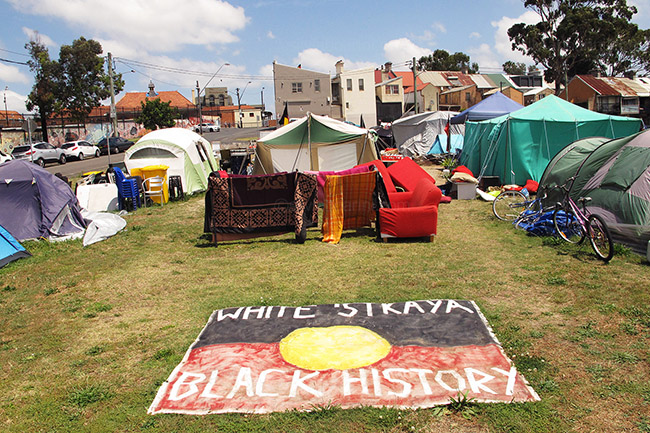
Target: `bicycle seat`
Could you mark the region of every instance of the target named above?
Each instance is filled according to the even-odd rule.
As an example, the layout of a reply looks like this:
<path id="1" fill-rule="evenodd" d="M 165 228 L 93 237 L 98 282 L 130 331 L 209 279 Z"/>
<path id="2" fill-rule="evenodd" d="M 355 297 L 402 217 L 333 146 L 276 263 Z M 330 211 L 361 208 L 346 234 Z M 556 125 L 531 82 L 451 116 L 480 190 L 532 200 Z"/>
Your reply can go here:
<path id="1" fill-rule="evenodd" d="M 591 201 L 593 199 L 590 197 L 582 197 L 578 199 L 579 204 L 580 203 L 587 203 Z"/>

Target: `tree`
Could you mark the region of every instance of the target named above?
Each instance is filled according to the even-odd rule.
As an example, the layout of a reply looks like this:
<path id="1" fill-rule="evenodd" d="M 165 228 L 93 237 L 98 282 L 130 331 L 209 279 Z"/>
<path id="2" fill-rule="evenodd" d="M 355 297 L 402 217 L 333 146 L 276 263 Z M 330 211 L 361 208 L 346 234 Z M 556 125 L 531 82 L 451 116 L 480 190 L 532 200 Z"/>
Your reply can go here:
<path id="1" fill-rule="evenodd" d="M 526 72 L 526 64 L 522 63 L 510 61 L 506 61 L 502 66 L 504 72 L 509 75 L 524 75 Z"/>
<path id="2" fill-rule="evenodd" d="M 60 66 L 58 62 L 50 59 L 49 52 L 38 36 L 24 46 L 30 54 L 31 59 L 27 62 L 35 77 L 35 82 L 31 91 L 27 97 L 26 106 L 27 110 L 31 111 L 37 108 L 40 121 L 43 138 L 47 140 L 48 119 L 52 114 L 56 112 L 58 102 L 57 97 L 58 85 L 60 73 Z"/>
<path id="3" fill-rule="evenodd" d="M 63 45 L 60 50 L 59 61 L 61 69 L 61 84 L 57 95 L 61 103 L 61 109 L 67 111 L 71 118 L 83 124 L 92 109 L 100 105 L 101 100 L 108 98 L 110 94 L 110 78 L 104 71 L 104 58 L 100 56 L 102 52 L 101 44 L 93 39 L 87 40 L 82 36 L 70 45 Z M 120 73 L 114 76 L 114 89 L 116 93 L 122 90 L 124 83 Z"/>
<path id="4" fill-rule="evenodd" d="M 623 50 L 618 57 L 628 57 L 635 60 L 640 60 L 640 41 L 645 33 L 637 34 L 638 27 L 629 21 L 637 11 L 635 7 L 627 5 L 627 0 L 524 0 L 524 6 L 538 14 L 542 20 L 535 24 L 516 23 L 507 31 L 512 43 L 512 48 L 530 56 L 536 64 L 544 66 L 546 81 L 555 81 L 555 89 L 557 94 L 570 71 L 583 70 L 590 65 L 600 67 L 615 63 L 610 50 L 615 49 Z M 619 39 L 626 34 L 635 34 L 641 39 L 631 42 L 629 46 Z M 635 62 L 628 62 L 628 66 Z"/>
<path id="5" fill-rule="evenodd" d="M 141 102 L 142 112 L 135 118 L 135 122 L 142 124 L 146 129 L 155 130 L 161 128 L 172 127 L 175 125 L 175 121 L 179 116 L 179 110 L 175 107 L 171 107 L 171 102 L 162 102 L 159 97 L 153 100 L 148 100 L 146 102 Z"/>
<path id="6" fill-rule="evenodd" d="M 430 55 L 421 57 L 418 61 L 418 69 L 429 71 L 462 71 L 466 69 L 468 73 L 478 73 L 479 67 L 478 63 L 472 63 L 470 66 L 470 57 L 462 52 L 458 52 L 451 55 L 445 50 L 437 49 Z"/>

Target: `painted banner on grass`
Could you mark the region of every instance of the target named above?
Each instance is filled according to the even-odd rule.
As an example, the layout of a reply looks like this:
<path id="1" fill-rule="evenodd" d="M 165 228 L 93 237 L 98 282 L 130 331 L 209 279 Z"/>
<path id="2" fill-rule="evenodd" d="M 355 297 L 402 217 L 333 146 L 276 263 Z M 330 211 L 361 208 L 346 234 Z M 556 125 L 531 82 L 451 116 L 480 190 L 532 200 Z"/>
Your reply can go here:
<path id="1" fill-rule="evenodd" d="M 199 414 L 234 412 L 265 413 L 292 409 L 309 410 L 319 406 L 336 405 L 345 408 L 360 406 L 389 406 L 419 408 L 446 404 L 460 392 L 479 402 L 518 402 L 539 400 L 538 396 L 508 359 L 476 304 L 465 300 L 422 300 L 397 303 L 356 303 L 293 307 L 271 306 L 229 308 L 215 311 L 181 362 L 162 386 L 149 409 L 149 413 L 176 413 Z"/>

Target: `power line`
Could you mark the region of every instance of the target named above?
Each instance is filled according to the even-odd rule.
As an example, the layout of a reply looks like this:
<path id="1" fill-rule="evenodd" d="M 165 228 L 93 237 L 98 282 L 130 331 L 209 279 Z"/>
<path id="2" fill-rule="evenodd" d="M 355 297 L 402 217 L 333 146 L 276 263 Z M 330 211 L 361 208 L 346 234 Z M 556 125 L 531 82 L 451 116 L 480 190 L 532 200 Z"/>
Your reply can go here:
<path id="1" fill-rule="evenodd" d="M 1 48 L 0 47 L 0 51 L 2 51 L 13 54 L 26 57 L 30 57 L 30 56 L 24 53 L 16 52 L 8 50 Z"/>
<path id="2" fill-rule="evenodd" d="M 16 64 L 21 65 L 29 66 L 29 64 L 25 62 L 20 62 L 6 59 L 2 58 L 0 58 L 0 61 L 8 63 Z"/>

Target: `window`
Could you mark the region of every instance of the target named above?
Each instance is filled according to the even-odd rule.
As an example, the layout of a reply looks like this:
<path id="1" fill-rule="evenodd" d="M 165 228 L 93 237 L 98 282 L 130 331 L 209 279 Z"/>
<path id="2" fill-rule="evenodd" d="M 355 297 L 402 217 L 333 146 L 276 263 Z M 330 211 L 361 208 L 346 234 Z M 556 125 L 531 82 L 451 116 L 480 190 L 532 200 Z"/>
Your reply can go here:
<path id="1" fill-rule="evenodd" d="M 292 93 L 302 93 L 302 83 L 300 82 L 296 82 L 292 83 Z"/>
<path id="2" fill-rule="evenodd" d="M 254 117 L 254 113 L 250 112 L 252 113 L 249 113 L 249 117 Z"/>
<path id="3" fill-rule="evenodd" d="M 350 91 L 352 91 L 353 90 L 352 85 L 352 79 L 347 79 L 346 82 L 347 86 L 347 90 Z"/>
<path id="4" fill-rule="evenodd" d="M 399 86 L 397 85 L 387 85 L 386 88 L 386 93 L 389 94 L 398 95 L 399 93 Z"/>
<path id="5" fill-rule="evenodd" d="M 359 91 L 364 91 L 364 79 L 362 78 L 361 77 L 358 81 Z"/>
<path id="6" fill-rule="evenodd" d="M 465 100 L 469 102 L 470 100 L 471 102 L 471 96 L 470 92 L 466 92 L 465 95 Z"/>
<path id="7" fill-rule="evenodd" d="M 320 79 L 315 79 L 314 82 L 314 91 L 316 92 L 320 92 Z"/>

